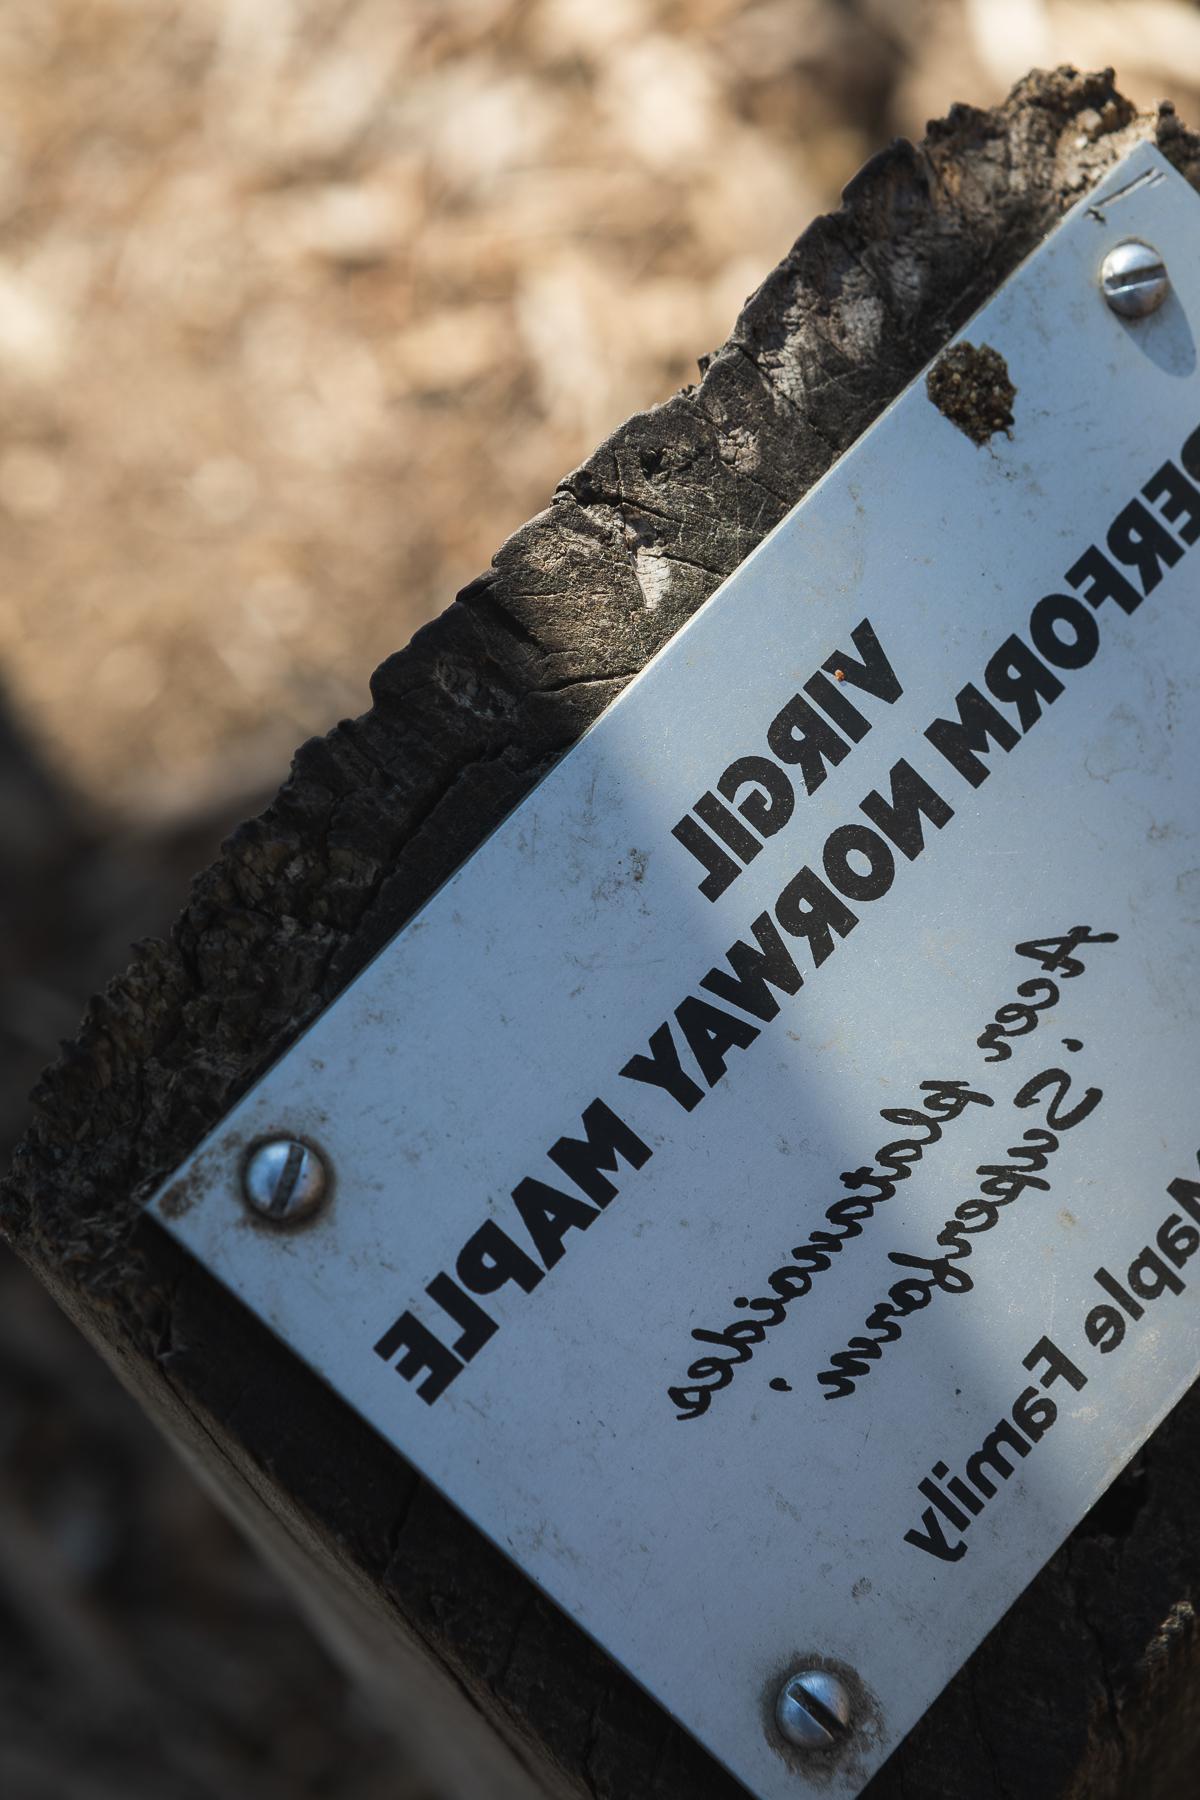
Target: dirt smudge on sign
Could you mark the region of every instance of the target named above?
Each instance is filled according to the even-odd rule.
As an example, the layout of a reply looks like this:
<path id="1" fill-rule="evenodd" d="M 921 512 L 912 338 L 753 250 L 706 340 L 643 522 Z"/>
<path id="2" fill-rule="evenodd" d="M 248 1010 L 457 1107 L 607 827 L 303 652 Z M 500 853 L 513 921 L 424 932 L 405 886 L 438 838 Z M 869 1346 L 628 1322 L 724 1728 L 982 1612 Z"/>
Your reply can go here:
<path id="1" fill-rule="evenodd" d="M 929 397 L 938 410 L 978 445 L 982 445 L 1001 430 L 1010 435 L 1014 422 L 1013 403 L 1017 391 L 1010 378 L 1004 358 L 990 345 L 975 346 L 964 342 L 953 346 L 940 357 L 928 374 L 926 384 Z"/>

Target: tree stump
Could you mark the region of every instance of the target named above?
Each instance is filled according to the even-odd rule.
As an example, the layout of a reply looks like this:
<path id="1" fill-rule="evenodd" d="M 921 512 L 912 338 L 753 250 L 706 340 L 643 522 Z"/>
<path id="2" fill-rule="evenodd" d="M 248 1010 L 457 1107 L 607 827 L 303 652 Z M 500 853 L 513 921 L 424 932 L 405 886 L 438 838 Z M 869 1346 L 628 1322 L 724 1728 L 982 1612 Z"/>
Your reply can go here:
<path id="1" fill-rule="evenodd" d="M 954 109 L 917 148 L 901 140 L 863 167 L 835 214 L 816 220 L 754 296 L 696 386 L 622 426 L 499 551 L 490 570 L 374 674 L 371 711 L 303 747 L 280 794 L 197 880 L 169 942 L 149 942 L 98 1000 L 35 1094 L 35 1118 L 3 1190 L 3 1224 L 13 1243 L 207 1480 L 296 1581 L 452 1792 L 713 1800 L 742 1791 L 643 1692 L 140 1210 L 146 1196 L 320 1009 L 403 924 L 1101 174 L 1139 139 L 1150 139 L 1198 187 L 1200 147 L 1167 106 L 1140 117 L 1104 75 L 1031 75 L 998 110 Z M 1200 1571 L 1191 1500 L 1200 1483 L 1200 1396 L 1194 1390 L 1086 1519 L 870 1784 L 872 1800 L 1179 1794 L 1200 1747 L 1200 1642 L 1190 1599 Z"/>

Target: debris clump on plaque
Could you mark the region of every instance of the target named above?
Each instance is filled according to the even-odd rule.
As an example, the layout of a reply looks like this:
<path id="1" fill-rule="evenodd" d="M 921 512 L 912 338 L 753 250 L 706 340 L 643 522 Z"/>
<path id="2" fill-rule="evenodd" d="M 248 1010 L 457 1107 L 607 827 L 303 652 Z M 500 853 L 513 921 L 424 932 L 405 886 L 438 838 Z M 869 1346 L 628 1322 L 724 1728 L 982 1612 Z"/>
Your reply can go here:
<path id="1" fill-rule="evenodd" d="M 927 393 L 938 410 L 978 445 L 983 445 L 998 432 L 1010 433 L 1015 420 L 1012 405 L 1017 391 L 1010 378 L 1004 358 L 989 345 L 974 346 L 964 342 L 955 345 L 939 358 L 927 377 Z"/>

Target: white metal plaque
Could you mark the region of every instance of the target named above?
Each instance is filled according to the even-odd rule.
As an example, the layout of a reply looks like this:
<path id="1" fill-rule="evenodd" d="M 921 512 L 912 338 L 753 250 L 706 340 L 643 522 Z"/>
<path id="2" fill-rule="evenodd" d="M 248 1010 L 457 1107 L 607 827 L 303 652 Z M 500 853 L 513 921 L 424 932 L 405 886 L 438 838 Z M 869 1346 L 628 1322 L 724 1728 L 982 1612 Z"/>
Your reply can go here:
<path id="1" fill-rule="evenodd" d="M 1143 145 L 1076 209 L 961 334 L 998 353 L 1016 390 L 1013 428 L 978 446 L 914 383 L 617 701 L 571 753 L 253 1090 L 153 1203 L 159 1218 L 761 1798 L 856 1793 L 1195 1377 L 1200 1366 L 1200 791 L 1195 762 L 1200 720 L 1200 201 L 1155 150 Z M 246 1211 L 240 1181 L 250 1147 L 274 1136 L 305 1138 L 329 1161 L 333 1197 L 302 1229 L 275 1229 Z M 853 1705 L 851 1734 L 834 1752 L 792 1749 L 772 1722 L 780 1681 L 804 1665 L 841 1672 Z M 1118 317 L 1097 283 L 1102 257 L 1130 236 L 1160 251 L 1172 288 L 1152 317 Z"/>

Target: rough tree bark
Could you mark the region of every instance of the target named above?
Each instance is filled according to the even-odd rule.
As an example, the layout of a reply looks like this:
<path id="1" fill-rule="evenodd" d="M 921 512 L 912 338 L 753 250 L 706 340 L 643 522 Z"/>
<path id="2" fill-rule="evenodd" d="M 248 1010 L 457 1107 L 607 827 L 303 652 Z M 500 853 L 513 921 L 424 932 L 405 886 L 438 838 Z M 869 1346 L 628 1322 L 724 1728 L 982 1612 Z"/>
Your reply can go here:
<path id="1" fill-rule="evenodd" d="M 698 385 L 627 423 L 559 487 L 549 508 L 502 546 L 490 571 L 374 675 L 372 710 L 302 748 L 279 796 L 199 878 L 169 943 L 151 942 L 88 1011 L 79 1036 L 40 1082 L 34 1122 L 3 1191 L 3 1221 L 12 1241 L 156 1416 L 277 1555 L 304 1569 L 397 1706 L 425 1712 L 445 1745 L 448 1696 L 464 1697 L 503 1744 L 483 1777 L 468 1732 L 443 1769 L 462 1792 L 543 1791 L 596 1797 L 734 1795 L 739 1789 L 491 1546 L 139 1212 L 145 1195 L 360 966 L 400 926 L 1102 173 L 1138 139 L 1150 139 L 1199 187 L 1200 147 L 1167 106 L 1140 117 L 1104 73 L 1030 76 L 998 110 L 954 109 L 917 148 L 899 141 L 860 171 L 837 213 L 815 221 L 750 302 Z M 1200 1488 L 1200 1388 L 1181 1405 L 976 1654 L 869 1787 L 873 1800 L 1180 1794 L 1200 1743 L 1200 1642 L 1191 1603 L 1200 1567 L 1192 1497 Z"/>

